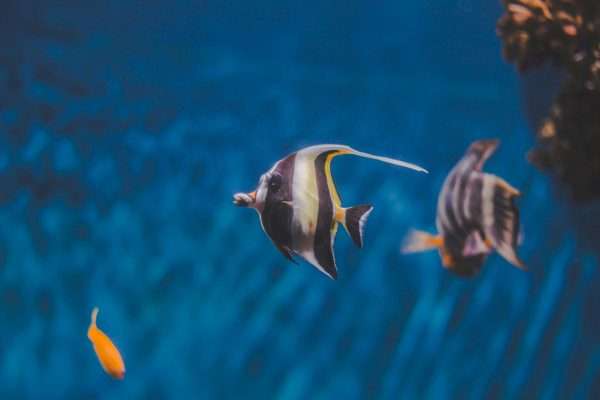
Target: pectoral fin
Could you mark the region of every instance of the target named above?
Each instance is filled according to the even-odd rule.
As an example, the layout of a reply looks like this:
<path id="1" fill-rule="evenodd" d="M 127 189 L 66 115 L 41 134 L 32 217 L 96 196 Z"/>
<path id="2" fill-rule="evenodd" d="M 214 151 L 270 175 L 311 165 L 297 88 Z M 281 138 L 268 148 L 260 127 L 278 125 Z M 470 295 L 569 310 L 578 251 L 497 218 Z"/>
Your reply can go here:
<path id="1" fill-rule="evenodd" d="M 463 250 L 463 256 L 468 257 L 490 253 L 492 246 L 484 241 L 481 235 L 478 231 L 473 231 L 467 238 Z"/>
<path id="2" fill-rule="evenodd" d="M 295 264 L 299 264 L 298 263 L 297 261 L 293 259 L 291 251 L 286 247 L 278 244 L 276 244 L 277 249 L 284 255 L 284 257 Z"/>

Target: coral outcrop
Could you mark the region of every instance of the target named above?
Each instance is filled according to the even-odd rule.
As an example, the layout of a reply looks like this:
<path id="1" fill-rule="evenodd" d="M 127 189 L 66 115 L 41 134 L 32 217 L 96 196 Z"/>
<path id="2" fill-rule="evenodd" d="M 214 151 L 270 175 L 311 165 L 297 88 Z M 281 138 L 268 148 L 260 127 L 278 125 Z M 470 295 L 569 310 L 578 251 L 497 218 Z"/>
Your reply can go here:
<path id="1" fill-rule="evenodd" d="M 498 21 L 497 32 L 503 41 L 503 51 L 505 59 L 514 64 L 522 72 L 535 68 L 548 61 L 565 70 L 567 75 L 560 92 L 549 112 L 538 128 L 538 145 L 529 155 L 530 161 L 543 170 L 549 172 L 568 188 L 574 200 L 583 201 L 600 197 L 600 2 L 596 0 L 502 0 L 507 12 Z"/>

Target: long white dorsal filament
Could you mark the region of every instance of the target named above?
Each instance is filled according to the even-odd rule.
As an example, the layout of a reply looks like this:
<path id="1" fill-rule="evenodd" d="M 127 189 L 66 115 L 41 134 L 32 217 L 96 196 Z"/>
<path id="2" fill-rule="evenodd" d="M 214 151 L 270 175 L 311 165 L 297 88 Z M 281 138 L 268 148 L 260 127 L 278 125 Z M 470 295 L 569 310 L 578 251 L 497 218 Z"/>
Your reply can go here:
<path id="1" fill-rule="evenodd" d="M 406 168 L 425 173 L 429 173 L 427 170 L 415 164 L 395 159 L 389 158 L 390 157 L 379 156 L 367 153 L 358 151 L 353 149 L 349 149 L 351 154 L 361 157 L 380 161 L 386 163 Z"/>

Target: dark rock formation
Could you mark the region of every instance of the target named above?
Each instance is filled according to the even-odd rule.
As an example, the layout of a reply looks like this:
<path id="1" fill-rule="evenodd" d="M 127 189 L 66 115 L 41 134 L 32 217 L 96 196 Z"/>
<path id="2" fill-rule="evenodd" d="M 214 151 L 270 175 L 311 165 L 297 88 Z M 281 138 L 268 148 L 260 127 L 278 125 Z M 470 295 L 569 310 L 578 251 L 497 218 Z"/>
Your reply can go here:
<path id="1" fill-rule="evenodd" d="M 550 62 L 565 70 L 567 74 L 561 90 L 547 116 L 538 128 L 538 145 L 530 154 L 529 159 L 535 165 L 553 175 L 568 188 L 574 200 L 582 201 L 600 197 L 600 2 L 593 0 L 503 0 L 507 12 L 499 19 L 497 31 L 504 43 L 504 57 L 522 72 Z"/>

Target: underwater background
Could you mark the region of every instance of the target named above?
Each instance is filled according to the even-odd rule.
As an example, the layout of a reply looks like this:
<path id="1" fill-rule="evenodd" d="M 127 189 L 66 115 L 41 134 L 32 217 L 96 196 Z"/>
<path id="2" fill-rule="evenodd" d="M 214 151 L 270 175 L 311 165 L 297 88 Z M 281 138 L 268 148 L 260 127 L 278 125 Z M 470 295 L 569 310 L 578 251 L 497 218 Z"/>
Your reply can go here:
<path id="1" fill-rule="evenodd" d="M 0 21 L 0 399 L 206 399 L 591 398 L 600 396 L 600 275 L 598 271 L 600 216 L 597 204 L 572 205 L 546 176 L 527 163 L 526 154 L 534 142 L 533 127 L 557 88 L 556 74 L 520 78 L 503 59 L 494 26 L 502 10 L 498 0 L 347 1 L 60 1 L 4 0 Z M 425 175 L 354 157 L 335 158 L 332 171 L 344 205 L 374 204 L 362 250 L 356 249 L 342 229 L 337 238 L 338 281 L 331 280 L 303 261 L 298 266 L 286 261 L 263 233 L 255 213 L 232 206 L 232 193 L 253 190 L 260 175 L 286 154 L 317 143 L 343 143 L 365 151 L 418 163 L 431 171 Z M 526 274 L 493 254 L 478 277 L 464 280 L 442 269 L 437 253 L 402 256 L 398 247 L 409 228 L 434 231 L 436 198 L 446 174 L 473 140 L 499 137 L 503 143 L 485 168 L 519 188 L 524 240 L 520 253 L 530 269 Z M 98 324 L 118 344 L 128 368 L 124 381 L 113 380 L 102 371 L 85 333 L 93 306 L 100 307 Z"/>

